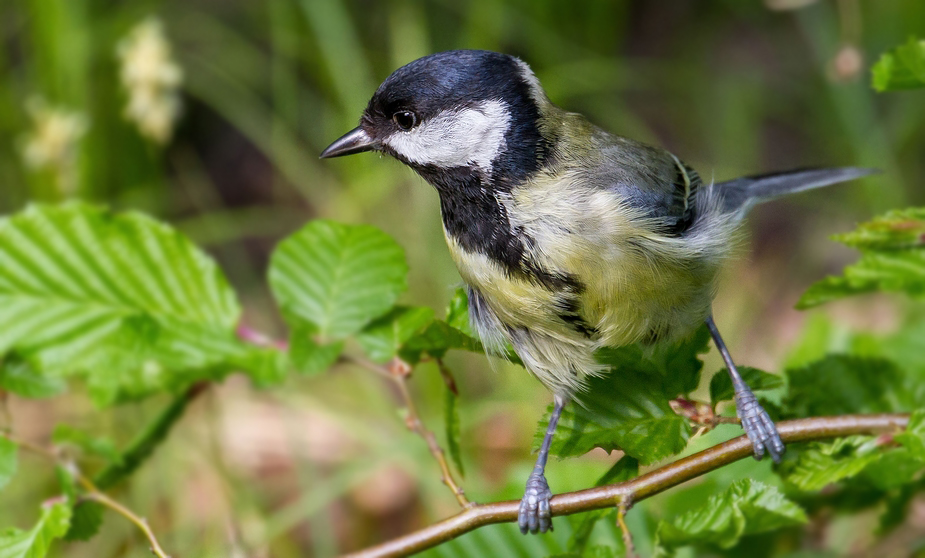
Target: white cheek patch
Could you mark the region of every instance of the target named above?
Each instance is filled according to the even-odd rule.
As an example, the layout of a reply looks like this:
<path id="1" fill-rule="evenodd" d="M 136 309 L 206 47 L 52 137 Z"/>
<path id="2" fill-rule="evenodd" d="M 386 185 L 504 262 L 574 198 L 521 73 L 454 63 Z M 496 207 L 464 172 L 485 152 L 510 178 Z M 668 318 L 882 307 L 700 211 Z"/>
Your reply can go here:
<path id="1" fill-rule="evenodd" d="M 383 142 L 411 163 L 443 167 L 457 167 L 475 165 L 490 174 L 492 161 L 503 148 L 505 135 L 510 125 L 510 115 L 504 103 L 497 100 L 481 102 L 474 107 L 451 111 L 445 111 L 409 131 L 397 131 Z"/>

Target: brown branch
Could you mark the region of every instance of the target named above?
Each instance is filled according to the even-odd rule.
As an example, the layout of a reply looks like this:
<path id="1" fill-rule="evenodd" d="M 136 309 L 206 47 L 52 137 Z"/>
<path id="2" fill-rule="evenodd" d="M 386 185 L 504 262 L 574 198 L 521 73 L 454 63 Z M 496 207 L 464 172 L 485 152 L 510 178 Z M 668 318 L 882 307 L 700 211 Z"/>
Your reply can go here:
<path id="1" fill-rule="evenodd" d="M 406 424 L 409 429 L 423 438 L 440 469 L 443 483 L 450 488 L 460 506 L 467 509 L 475 505 L 467 499 L 462 488 L 458 484 L 452 474 L 445 452 L 439 444 L 433 432 L 427 429 L 421 419 L 408 386 L 407 380 L 410 376 L 412 369 L 409 365 L 397 357 L 384 366 L 358 357 L 343 355 L 340 360 L 350 362 L 372 371 L 393 381 L 402 399 L 407 411 L 405 419 Z"/>
<path id="2" fill-rule="evenodd" d="M 682 483 L 751 455 L 753 445 L 743 436 L 733 439 L 651 471 L 630 481 L 554 496 L 550 503 L 552 515 L 557 516 L 613 507 L 615 502 L 638 502 Z M 517 520 L 519 501 L 506 501 L 472 506 L 458 514 L 415 532 L 350 555 L 349 558 L 374 558 L 407 556 L 435 546 L 486 525 Z M 863 434 L 872 435 L 904 428 L 908 422 L 909 414 L 876 414 L 810 418 L 782 422 L 777 425 L 783 441 L 789 443 L 811 441 Z"/>

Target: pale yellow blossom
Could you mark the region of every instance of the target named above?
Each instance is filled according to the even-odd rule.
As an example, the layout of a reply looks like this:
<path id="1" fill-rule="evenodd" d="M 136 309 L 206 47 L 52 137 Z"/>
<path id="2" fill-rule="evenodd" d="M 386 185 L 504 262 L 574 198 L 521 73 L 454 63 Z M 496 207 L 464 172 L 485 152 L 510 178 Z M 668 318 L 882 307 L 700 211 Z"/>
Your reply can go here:
<path id="1" fill-rule="evenodd" d="M 117 48 L 121 64 L 121 81 L 128 94 L 128 103 L 125 110 L 125 117 L 137 125 L 141 134 L 158 143 L 164 144 L 170 139 L 181 109 L 179 90 L 183 77 L 182 70 L 173 59 L 170 45 L 165 36 L 161 22 L 155 18 L 148 18 L 134 27 Z"/>
<path id="2" fill-rule="evenodd" d="M 39 98 L 32 98 L 25 104 L 32 121 L 32 129 L 21 140 L 21 152 L 26 166 L 34 170 L 49 170 L 54 173 L 59 190 L 65 194 L 73 193 L 77 183 L 77 152 L 78 142 L 88 129 L 87 119 L 81 113 L 61 107 L 51 106 Z"/>

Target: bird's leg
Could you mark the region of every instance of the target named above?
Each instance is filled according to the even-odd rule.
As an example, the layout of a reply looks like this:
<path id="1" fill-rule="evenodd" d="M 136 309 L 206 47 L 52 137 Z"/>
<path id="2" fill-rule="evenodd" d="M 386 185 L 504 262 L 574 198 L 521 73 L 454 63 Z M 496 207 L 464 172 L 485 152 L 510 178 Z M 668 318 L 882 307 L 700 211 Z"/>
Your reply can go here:
<path id="1" fill-rule="evenodd" d="M 775 425 L 745 382 L 738 371 L 711 315 L 705 320 L 713 339 L 727 367 L 734 390 L 737 415 L 748 438 L 752 443 L 755 458 L 761 460 L 766 450 L 775 463 L 779 463 L 785 448 Z"/>
<path id="2" fill-rule="evenodd" d="M 533 471 L 527 482 L 525 492 L 519 508 L 518 523 L 520 530 L 523 534 L 530 533 L 542 533 L 553 530 L 549 502 L 552 495 L 545 477 L 544 472 L 552 440 L 563 409 L 568 402 L 568 398 L 557 395 L 554 398 L 554 408 L 550 417 L 548 427 L 541 445 Z"/>

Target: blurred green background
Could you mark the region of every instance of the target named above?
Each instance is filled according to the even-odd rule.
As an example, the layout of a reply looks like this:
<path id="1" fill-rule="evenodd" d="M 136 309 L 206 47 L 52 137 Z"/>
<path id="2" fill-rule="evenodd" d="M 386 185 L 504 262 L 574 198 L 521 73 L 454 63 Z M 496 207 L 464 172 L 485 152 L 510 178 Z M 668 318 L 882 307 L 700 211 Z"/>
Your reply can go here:
<path id="1" fill-rule="evenodd" d="M 405 302 L 442 308 L 461 282 L 444 247 L 436 192 L 394 160 L 369 155 L 322 162 L 316 156 L 329 142 L 354 126 L 376 86 L 395 69 L 424 54 L 462 47 L 510 52 L 531 64 L 553 101 L 614 132 L 667 147 L 710 179 L 805 166 L 866 165 L 884 170 L 875 178 L 762 206 L 749 221 L 750 240 L 728 272 L 716 303 L 717 320 L 740 362 L 773 370 L 824 351 L 826 346 L 793 347 L 808 322 L 831 347 L 846 344 L 852 328 L 888 332 L 908 312 L 890 298 L 874 297 L 832 305 L 820 314 L 797 313 L 791 307 L 806 286 L 855 258 L 827 238 L 887 209 L 925 203 L 925 99 L 921 92 L 876 95 L 869 87 L 869 68 L 879 54 L 913 36 L 925 37 L 925 3 L 920 0 L 615 1 L 562 2 L 527 0 L 266 0 L 1 0 L 0 19 L 0 213 L 11 213 L 31 201 L 90 200 L 123 209 L 139 209 L 174 224 L 217 257 L 243 299 L 246 325 L 279 337 L 284 333 L 265 286 L 266 261 L 275 242 L 315 216 L 376 225 L 396 237 L 407 250 L 412 276 Z M 422 440 L 406 430 L 392 386 L 361 370 L 343 366 L 319 378 L 291 377 L 284 387 L 261 392 L 235 377 L 197 402 L 155 457 L 116 496 L 149 520 L 164 547 L 179 557 L 258 557 L 331 556 L 404 533 L 455 512 L 456 506 Z M 530 469 L 532 432 L 550 396 L 522 370 L 474 356 L 454 355 L 448 360 L 460 387 L 465 490 L 476 501 L 518 498 Z M 72 395 L 44 402 L 12 401 L 12 413 L 19 432 L 44 441 L 56 419 L 126 440 L 163 404 L 162 399 L 98 412 L 84 398 Z M 557 519 L 555 535 L 522 540 L 510 525 L 488 528 L 436 551 L 432 555 L 544 555 L 568 539 L 569 522 Z M 712 475 L 699 485 L 645 502 L 629 515 L 643 553 L 654 521 L 738 477 L 767 478 L 768 463 L 743 462 Z M 181 105 L 175 120 L 162 105 L 162 134 L 144 134 L 125 114 L 126 104 L 139 93 L 122 64 L 167 63 L 158 99 L 169 104 L 174 86 Z M 27 526 L 35 519 L 35 501 L 55 495 L 52 468 L 30 460 L 0 498 L 0 526 Z M 90 542 L 59 545 L 58 555 L 72 557 L 143 557 L 149 552 L 134 527 L 110 515 L 100 535 Z M 551 465 L 548 473 L 554 492 L 589 487 L 616 458 L 602 453 Z M 435 366 L 417 369 L 412 384 L 427 426 L 442 434 L 443 384 Z M 158 20 L 169 58 L 130 57 L 132 29 L 153 17 Z M 694 447 L 739 433 L 722 427 Z M 846 524 L 846 548 L 865 535 Z M 710 354 L 706 372 L 720 369 L 719 358 Z"/>

